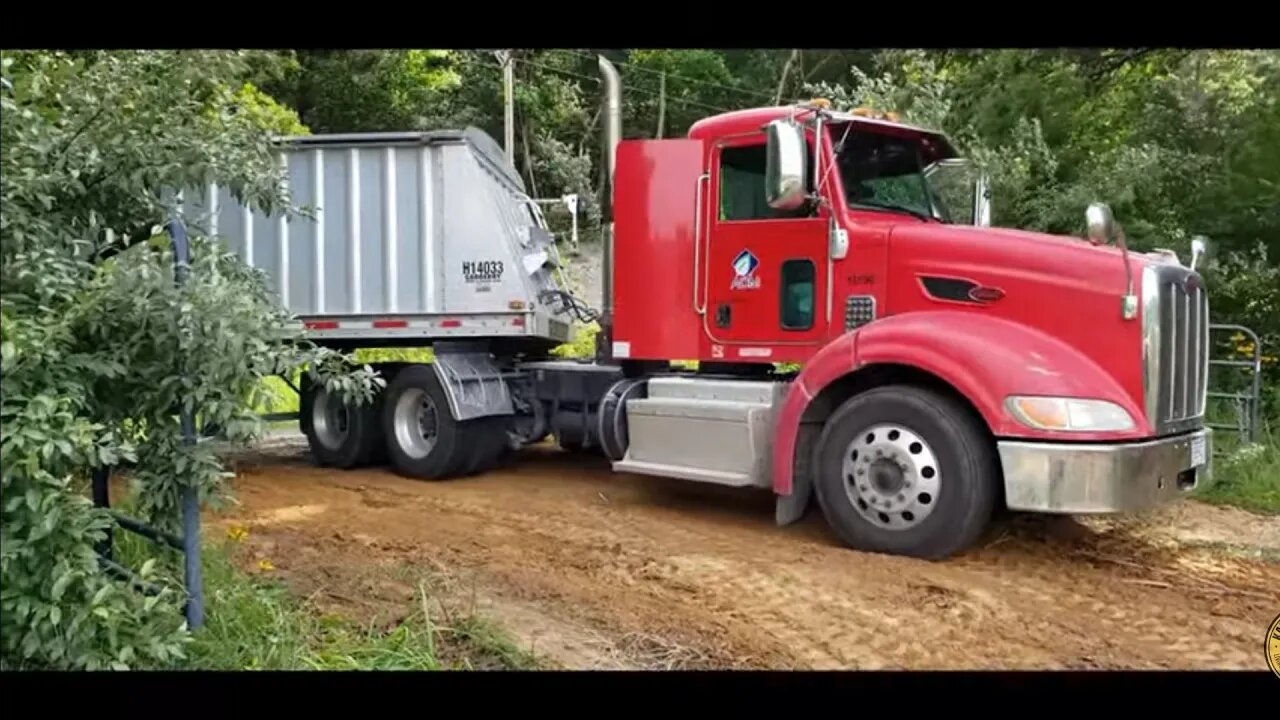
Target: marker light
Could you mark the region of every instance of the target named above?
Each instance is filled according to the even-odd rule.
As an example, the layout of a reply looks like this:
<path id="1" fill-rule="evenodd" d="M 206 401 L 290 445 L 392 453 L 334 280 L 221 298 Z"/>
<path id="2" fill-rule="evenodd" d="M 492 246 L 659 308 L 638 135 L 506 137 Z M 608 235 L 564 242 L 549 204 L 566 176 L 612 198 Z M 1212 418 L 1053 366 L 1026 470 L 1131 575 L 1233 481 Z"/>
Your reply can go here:
<path id="1" fill-rule="evenodd" d="M 851 115 L 897 123 L 901 117 L 898 113 L 891 111 L 882 112 L 871 108 L 864 107 L 860 107 L 851 111 Z"/>
<path id="2" fill-rule="evenodd" d="M 1122 431 L 1134 428 L 1132 419 L 1124 409 L 1107 401 L 1088 399 L 1038 396 L 1009 396 L 1005 405 L 1018 421 L 1029 427 L 1042 430 L 1065 431 Z"/>

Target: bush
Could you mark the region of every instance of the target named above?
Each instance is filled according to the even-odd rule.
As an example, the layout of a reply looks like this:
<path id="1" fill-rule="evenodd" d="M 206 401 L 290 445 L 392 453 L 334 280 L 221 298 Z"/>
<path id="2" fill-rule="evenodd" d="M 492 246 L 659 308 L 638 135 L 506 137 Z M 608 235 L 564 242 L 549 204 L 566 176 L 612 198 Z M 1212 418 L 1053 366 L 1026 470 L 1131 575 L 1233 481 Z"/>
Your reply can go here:
<path id="1" fill-rule="evenodd" d="M 311 346 L 292 334 L 287 317 L 271 298 L 262 277 L 211 241 L 194 236 L 189 279 L 179 288 L 167 237 L 160 226 L 172 212 L 162 201 L 165 190 L 216 181 L 263 210 L 289 210 L 260 112 L 246 111 L 236 100 L 245 58 L 240 52 L 5 53 L 0 132 L 0 314 L 0 418 L 3 461 L 3 524 L 0 530 L 0 664 L 7 668 L 103 668 L 162 663 L 181 653 L 186 634 L 174 593 L 148 599 L 106 577 L 92 548 L 111 521 L 83 496 L 90 469 L 130 461 L 142 518 L 165 529 L 176 529 L 180 492 L 194 486 L 204 501 L 216 497 L 224 472 L 208 444 L 184 445 L 178 415 L 184 409 L 237 441 L 249 440 L 261 429 L 252 409 L 258 403 L 262 377 L 307 366 L 333 388 L 361 400 L 370 397 L 375 385 L 369 374 L 351 372 L 347 359 Z"/>

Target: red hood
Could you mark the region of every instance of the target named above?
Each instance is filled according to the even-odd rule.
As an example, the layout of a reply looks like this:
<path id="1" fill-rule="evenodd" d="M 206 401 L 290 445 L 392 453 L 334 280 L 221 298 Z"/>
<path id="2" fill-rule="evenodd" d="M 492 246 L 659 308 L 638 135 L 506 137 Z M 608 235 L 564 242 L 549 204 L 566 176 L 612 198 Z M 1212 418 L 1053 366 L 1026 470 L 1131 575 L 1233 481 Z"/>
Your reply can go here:
<path id="1" fill-rule="evenodd" d="M 889 232 L 890 275 L 901 280 L 888 287 L 890 313 L 936 310 L 980 313 L 1011 321 L 1053 337 L 1080 353 L 1117 382 L 1137 408 L 1142 406 L 1142 343 L 1138 318 L 1124 319 L 1122 310 L 1127 278 L 1120 250 L 1113 246 L 1094 245 L 1083 239 L 1000 228 L 943 225 L 931 223 L 897 223 Z M 922 283 L 925 276 L 959 279 L 1002 291 L 999 299 L 992 303 L 971 304 L 932 297 Z M 1132 252 L 1129 256 L 1133 292 L 1141 298 L 1144 265 L 1158 261 Z"/>
<path id="2" fill-rule="evenodd" d="M 961 267 L 974 265 L 991 269 L 1002 267 L 1013 273 L 1044 274 L 1056 277 L 1059 281 L 1071 279 L 1095 289 L 1105 289 L 1119 296 L 1125 289 L 1125 275 L 1121 249 L 1112 245 L 1095 245 L 1084 239 L 1076 237 L 1004 228 L 916 223 L 898 223 L 890 231 L 891 244 L 895 246 L 920 244 L 928 248 L 927 255 L 940 260 L 943 264 Z M 1129 261 L 1136 292 L 1143 266 L 1159 261 L 1142 254 L 1129 251 Z"/>

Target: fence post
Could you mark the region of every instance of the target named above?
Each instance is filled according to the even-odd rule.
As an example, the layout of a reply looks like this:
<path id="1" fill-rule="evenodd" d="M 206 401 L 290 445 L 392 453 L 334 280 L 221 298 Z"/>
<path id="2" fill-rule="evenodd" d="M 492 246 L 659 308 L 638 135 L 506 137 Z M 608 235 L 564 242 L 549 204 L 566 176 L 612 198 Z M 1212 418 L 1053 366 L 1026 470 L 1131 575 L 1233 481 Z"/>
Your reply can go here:
<path id="1" fill-rule="evenodd" d="M 109 468 L 105 466 L 94 467 L 91 473 L 93 503 L 96 508 L 110 509 L 109 488 Z M 107 560 L 113 560 L 113 527 L 107 526 L 104 539 L 96 545 L 95 551 Z"/>
<path id="2" fill-rule="evenodd" d="M 189 482 L 183 486 L 182 509 L 184 565 L 184 579 L 188 595 L 186 617 L 189 629 L 195 630 L 202 626 L 204 617 L 199 504 L 198 489 Z M 175 277 L 179 288 L 185 284 L 189 270 L 190 250 L 188 237 L 182 223 L 176 219 L 169 224 L 174 250 Z M 184 405 L 181 416 L 182 443 L 190 447 L 197 442 L 193 412 Z"/>

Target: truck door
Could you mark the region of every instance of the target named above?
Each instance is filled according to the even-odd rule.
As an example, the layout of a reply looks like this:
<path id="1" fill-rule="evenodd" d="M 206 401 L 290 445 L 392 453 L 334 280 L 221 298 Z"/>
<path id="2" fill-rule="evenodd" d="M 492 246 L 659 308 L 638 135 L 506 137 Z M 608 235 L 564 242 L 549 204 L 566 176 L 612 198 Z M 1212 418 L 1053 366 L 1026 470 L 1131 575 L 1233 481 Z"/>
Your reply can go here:
<path id="1" fill-rule="evenodd" d="M 808 345 L 821 343 L 829 320 L 826 309 L 828 220 L 826 208 L 784 212 L 770 208 L 765 198 L 766 138 L 763 132 L 720 142 L 711 149 L 711 179 L 707 202 L 709 227 L 702 294 L 705 299 L 704 329 L 713 344 L 724 345 L 725 359 L 761 359 L 777 354 L 764 346 Z M 713 346 L 713 355 L 721 351 Z M 732 347 L 747 344 L 750 348 Z"/>

